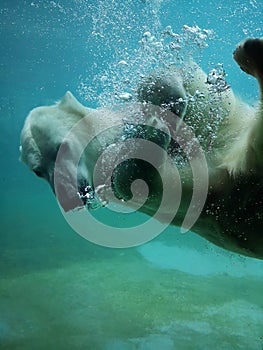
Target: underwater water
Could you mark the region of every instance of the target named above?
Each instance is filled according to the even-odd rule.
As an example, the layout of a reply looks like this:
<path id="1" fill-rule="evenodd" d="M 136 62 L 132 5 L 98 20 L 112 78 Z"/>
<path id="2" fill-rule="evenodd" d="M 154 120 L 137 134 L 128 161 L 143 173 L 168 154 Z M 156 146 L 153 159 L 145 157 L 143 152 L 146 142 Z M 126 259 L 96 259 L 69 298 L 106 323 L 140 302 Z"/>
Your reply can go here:
<path id="1" fill-rule="evenodd" d="M 113 1 L 94 0 L 49 1 L 27 0 L 15 1 L 0 0 L 0 128 L 1 132 L 0 145 L 1 164 L 0 183 L 1 196 L 0 275 L 0 349 L 20 350 L 51 349 L 119 350 L 228 349 L 261 350 L 263 345 L 263 262 L 222 250 L 192 233 L 181 234 L 178 228 L 170 227 L 152 241 L 137 247 L 125 249 L 113 249 L 96 245 L 82 238 L 66 222 L 48 185 L 36 177 L 19 160 L 19 136 L 26 116 L 33 107 L 51 104 L 59 100 L 68 89 L 86 106 L 97 107 L 120 103 L 133 98 L 134 90 L 140 78 L 165 62 L 182 61 L 191 54 L 207 73 L 222 63 L 227 74 L 226 79 L 236 93 L 250 104 L 256 104 L 259 96 L 256 81 L 241 72 L 231 56 L 237 43 L 249 36 L 258 37 L 263 36 L 263 5 L 261 0 L 207 1 L 139 0 Z M 179 35 L 181 48 L 172 45 L 171 31 Z M 113 215 L 108 218 L 113 224 L 120 219 Z"/>

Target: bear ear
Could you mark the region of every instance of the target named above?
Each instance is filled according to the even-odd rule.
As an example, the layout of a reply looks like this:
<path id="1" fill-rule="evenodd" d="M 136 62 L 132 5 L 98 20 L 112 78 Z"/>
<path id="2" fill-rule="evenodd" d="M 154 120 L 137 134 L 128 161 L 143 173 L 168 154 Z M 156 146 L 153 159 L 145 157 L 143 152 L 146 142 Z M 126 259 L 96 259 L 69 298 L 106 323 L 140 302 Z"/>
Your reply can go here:
<path id="1" fill-rule="evenodd" d="M 63 97 L 58 103 L 58 107 L 64 110 L 76 113 L 84 116 L 85 115 L 87 114 L 87 108 L 84 107 L 73 95 L 70 91 L 67 91 Z"/>

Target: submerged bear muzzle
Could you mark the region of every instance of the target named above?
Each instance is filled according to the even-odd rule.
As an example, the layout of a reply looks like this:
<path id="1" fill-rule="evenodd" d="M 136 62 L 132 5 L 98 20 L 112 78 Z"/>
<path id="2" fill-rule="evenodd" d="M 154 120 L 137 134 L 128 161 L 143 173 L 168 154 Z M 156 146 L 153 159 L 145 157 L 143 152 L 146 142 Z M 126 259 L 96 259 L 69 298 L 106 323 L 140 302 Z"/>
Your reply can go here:
<path id="1" fill-rule="evenodd" d="M 54 192 L 59 203 L 65 212 L 75 209 L 79 207 L 83 207 L 85 205 L 84 204 L 77 192 L 73 192 L 65 185 L 61 184 L 57 184 L 55 189 Z"/>

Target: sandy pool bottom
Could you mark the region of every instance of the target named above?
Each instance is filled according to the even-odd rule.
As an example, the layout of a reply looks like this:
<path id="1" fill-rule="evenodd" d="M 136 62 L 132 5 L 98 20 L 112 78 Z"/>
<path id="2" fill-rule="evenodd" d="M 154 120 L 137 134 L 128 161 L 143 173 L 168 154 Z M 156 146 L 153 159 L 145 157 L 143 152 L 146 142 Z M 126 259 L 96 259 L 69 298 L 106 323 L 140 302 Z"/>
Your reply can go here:
<path id="1" fill-rule="evenodd" d="M 135 350 L 212 349 L 235 349 L 258 350 L 263 348 L 263 289 L 262 278 L 255 273 L 248 274 L 246 269 L 255 270 L 260 266 L 254 259 L 243 264 L 244 269 L 243 274 L 230 259 L 221 257 L 222 266 L 220 270 L 218 256 L 213 268 L 208 266 L 209 257 L 192 250 L 192 264 L 197 265 L 191 272 L 186 259 L 184 264 L 181 257 L 172 253 L 171 247 L 157 241 L 135 249 L 117 250 L 107 256 L 96 252 L 96 246 L 91 247 L 94 254 L 92 259 L 73 262 L 54 268 L 44 269 L 19 275 L 7 276 L 0 279 L 0 348 L 13 350 L 50 349 Z M 186 253 L 191 254 L 191 248 Z"/>

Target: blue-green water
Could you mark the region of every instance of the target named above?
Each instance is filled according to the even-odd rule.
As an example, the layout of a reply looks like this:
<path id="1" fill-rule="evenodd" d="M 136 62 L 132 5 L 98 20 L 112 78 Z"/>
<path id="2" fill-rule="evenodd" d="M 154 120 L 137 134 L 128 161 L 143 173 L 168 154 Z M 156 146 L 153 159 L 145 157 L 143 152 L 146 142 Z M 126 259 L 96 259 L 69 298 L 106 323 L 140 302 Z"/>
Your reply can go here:
<path id="1" fill-rule="evenodd" d="M 257 86 L 253 79 L 242 73 L 232 59 L 232 52 L 238 42 L 248 36 L 263 36 L 262 1 L 185 1 L 136 0 L 118 1 L 1 1 L 0 2 L 0 123 L 1 133 L 0 144 L 1 166 L 0 188 L 1 192 L 0 281 L 0 349 L 77 349 L 110 350 L 235 349 L 258 350 L 263 349 L 263 263 L 221 250 L 191 233 L 181 235 L 177 228 L 170 228 L 152 242 L 136 248 L 124 249 L 110 249 L 94 245 L 78 235 L 67 225 L 47 184 L 39 180 L 19 160 L 19 136 L 25 117 L 33 107 L 52 103 L 62 97 L 66 90 L 71 90 L 82 103 L 94 107 L 114 102 L 114 93 L 123 87 L 123 82 L 118 81 L 120 73 L 117 63 L 125 59 L 132 68 L 125 73 L 131 81 L 140 69 L 145 73 L 157 62 L 145 59 L 139 44 L 144 32 L 150 31 L 157 39 L 166 26 L 170 25 L 175 33 L 181 33 L 184 25 L 212 30 L 215 34 L 206 41 L 207 47 L 203 49 L 194 42 L 189 44 L 197 61 L 207 70 L 222 62 L 227 73 L 227 79 L 236 93 L 249 103 L 256 103 L 258 96 Z M 161 58 L 155 51 L 153 59 Z M 140 68 L 139 59 L 145 65 Z"/>

